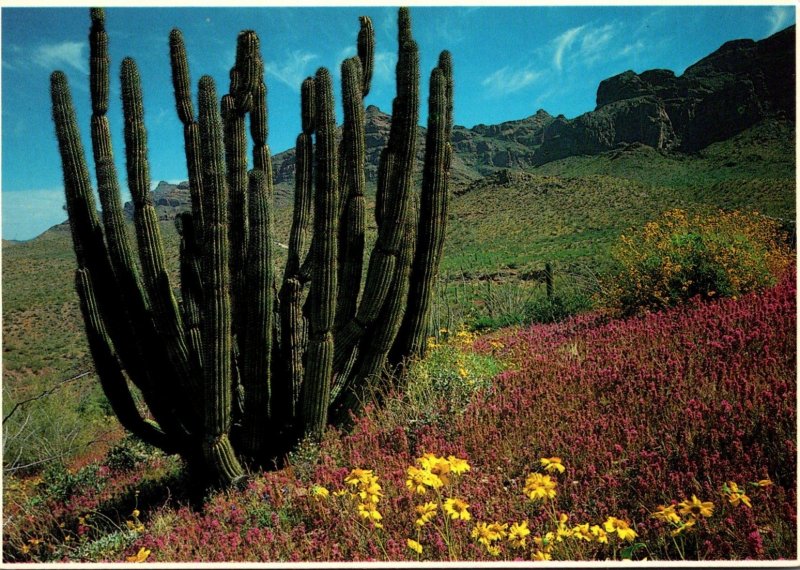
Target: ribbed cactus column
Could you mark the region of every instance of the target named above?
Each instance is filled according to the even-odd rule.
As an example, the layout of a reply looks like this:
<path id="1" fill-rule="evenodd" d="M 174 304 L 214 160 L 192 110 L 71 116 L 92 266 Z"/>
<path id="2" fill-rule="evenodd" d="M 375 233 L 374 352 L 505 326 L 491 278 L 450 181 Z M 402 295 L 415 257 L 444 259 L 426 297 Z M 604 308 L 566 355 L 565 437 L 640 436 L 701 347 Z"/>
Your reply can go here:
<path id="1" fill-rule="evenodd" d="M 445 74 L 451 72 L 451 66 L 446 65 L 435 68 L 431 73 L 429 97 L 428 126 L 420 203 L 418 241 L 411 272 L 411 281 L 405 317 L 389 359 L 396 365 L 406 356 L 423 357 L 425 352 L 431 299 L 444 243 L 447 219 L 448 183 L 451 156 L 448 111 L 452 108 L 448 96 L 448 84 L 452 86 L 452 79 Z M 449 54 L 444 52 L 439 60 L 449 61 Z"/>
<path id="2" fill-rule="evenodd" d="M 154 423 L 142 417 L 131 394 L 121 368 L 110 337 L 103 322 L 93 289 L 88 270 L 78 269 L 76 273 L 76 288 L 80 302 L 81 311 L 86 325 L 87 339 L 101 385 L 112 409 L 122 425 L 132 433 L 147 443 L 155 446 L 168 453 L 174 453 L 182 450 L 178 440 L 171 438 Z"/>
<path id="3" fill-rule="evenodd" d="M 213 470 L 212 478 L 225 486 L 244 474 L 229 439 L 232 394 L 232 375 L 231 362 L 232 340 L 230 305 L 230 278 L 228 232 L 228 215 L 221 121 L 213 78 L 204 75 L 199 82 L 200 131 L 203 151 L 204 213 L 206 224 L 203 239 L 202 269 L 205 281 L 203 338 L 204 352 L 204 432 L 203 451 L 208 467 Z"/>
<path id="4" fill-rule="evenodd" d="M 362 301 L 354 318 L 343 327 L 337 340 L 334 367 L 337 372 L 342 371 L 357 345 L 359 350 L 378 351 L 375 355 L 357 355 L 361 361 L 380 362 L 380 366 L 373 363 L 361 370 L 380 368 L 391 345 L 383 349 L 383 342 L 378 345 L 362 339 L 372 335 L 372 327 L 377 324 L 391 331 L 393 340 L 402 319 L 402 307 L 393 305 L 389 296 L 392 291 L 399 292 L 395 281 L 407 278 L 407 269 L 401 265 L 407 261 L 402 255 L 406 240 L 413 244 L 415 238 L 408 234 L 416 230 L 408 225 L 415 154 L 419 99 L 419 69 L 417 45 L 411 36 L 410 21 L 407 9 L 401 8 L 399 12 L 399 52 L 396 70 L 397 96 L 394 101 L 392 121 L 385 159 L 393 164 L 391 170 L 382 165 L 388 183 L 384 191 L 384 212 L 377 239 L 370 258 Z M 353 401 L 348 394 L 358 384 L 365 382 L 366 378 L 357 373 L 341 380 L 335 388 L 336 400 L 333 404 L 339 418 L 344 417 L 343 397 Z M 384 306 L 392 305 L 392 310 Z"/>
<path id="5" fill-rule="evenodd" d="M 185 435 L 178 419 L 175 384 L 159 382 L 152 371 L 160 369 L 171 375 L 171 365 L 163 346 L 156 341 L 157 337 L 150 315 L 151 311 L 138 267 L 135 263 L 128 230 L 123 213 L 118 178 L 113 155 L 109 122 L 107 117 L 109 89 L 109 74 L 108 39 L 104 24 L 104 10 L 91 9 L 92 24 L 89 37 L 90 49 L 90 91 L 93 112 L 91 122 L 92 146 L 108 254 L 114 274 L 114 282 L 98 281 L 104 306 L 112 305 L 107 310 L 116 311 L 106 325 L 116 351 L 134 384 L 141 390 L 146 403 L 164 430 L 178 438 Z M 102 279 L 102 272 L 94 268 L 95 279 Z M 147 366 L 148 361 L 157 367 Z"/>
<path id="6" fill-rule="evenodd" d="M 340 328 L 355 316 L 359 292 L 361 288 L 365 235 L 365 200 L 364 196 L 366 148 L 365 141 L 365 117 L 363 99 L 362 63 L 359 57 L 346 59 L 342 65 L 342 95 L 344 111 L 344 120 L 341 155 L 344 161 L 339 170 L 345 173 L 346 187 L 340 188 L 344 197 L 340 220 L 338 281 L 343 285 L 339 292 L 336 313 L 336 329 Z"/>
<path id="7" fill-rule="evenodd" d="M 292 423 L 297 415 L 296 408 L 304 375 L 303 357 L 306 343 L 306 322 L 302 311 L 304 279 L 301 274 L 301 261 L 308 238 L 312 202 L 313 144 L 312 137 L 315 126 L 315 112 L 314 79 L 309 77 L 304 80 L 301 87 L 301 117 L 302 131 L 296 142 L 296 159 L 294 205 L 287 257 L 282 286 L 279 294 L 282 338 L 281 355 L 285 368 L 284 379 L 274 379 L 274 411 L 284 416 L 286 423 Z"/>
<path id="8" fill-rule="evenodd" d="M 331 77 L 327 69 L 319 68 L 315 78 L 316 114 L 316 186 L 314 200 L 314 238 L 312 244 L 312 260 L 314 276 L 310 286 L 309 297 L 310 309 L 309 313 L 310 331 L 304 381 L 302 393 L 301 424 L 304 434 L 320 439 L 327 422 L 327 413 L 330 397 L 334 341 L 332 331 L 334 322 L 337 287 L 337 196 L 336 163 L 337 155 L 335 142 L 336 128 Z"/>
<path id="9" fill-rule="evenodd" d="M 184 126 L 185 154 L 186 158 L 193 219 L 197 230 L 196 234 L 198 244 L 201 240 L 201 230 L 203 225 L 202 202 L 201 190 L 202 186 L 202 171 L 199 126 L 195 119 L 192 98 L 191 84 L 187 59 L 184 42 L 180 30 L 174 28 L 170 34 L 169 41 L 173 86 L 178 116 Z"/>
<path id="10" fill-rule="evenodd" d="M 121 77 L 123 110 L 125 125 L 126 166 L 128 177 L 128 185 L 134 204 L 134 219 L 144 280 L 149 292 L 156 326 L 165 345 L 169 359 L 174 369 L 177 383 L 188 397 L 193 412 L 186 417 L 193 427 L 197 424 L 196 415 L 201 408 L 199 379 L 192 371 L 181 317 L 166 268 L 160 229 L 150 190 L 149 164 L 147 158 L 147 133 L 144 125 L 142 96 L 139 74 L 135 62 L 127 57 L 122 63 Z"/>
<path id="11" fill-rule="evenodd" d="M 273 323 L 273 298 L 272 213 L 266 178 L 262 171 L 255 169 L 249 173 L 249 207 L 250 229 L 248 253 L 246 261 L 245 284 L 248 317 L 244 331 L 242 362 L 242 381 L 245 397 L 241 431 L 242 451 L 247 457 L 260 458 L 263 449 L 270 443 L 266 428 L 271 417 L 271 363 Z"/>

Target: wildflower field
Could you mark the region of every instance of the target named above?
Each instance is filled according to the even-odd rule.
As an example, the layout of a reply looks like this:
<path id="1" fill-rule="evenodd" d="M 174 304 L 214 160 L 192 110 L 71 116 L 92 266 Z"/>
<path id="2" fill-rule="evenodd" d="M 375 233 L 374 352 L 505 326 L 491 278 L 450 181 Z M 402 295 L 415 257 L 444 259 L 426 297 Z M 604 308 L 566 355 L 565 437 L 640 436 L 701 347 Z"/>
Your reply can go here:
<path id="1" fill-rule="evenodd" d="M 330 431 L 321 444 L 301 447 L 287 469 L 255 476 L 241 489 L 215 493 L 192 505 L 169 491 L 180 488 L 179 466 L 172 460 L 144 452 L 144 459 L 118 454 L 116 462 L 131 469 L 87 465 L 58 496 L 61 503 L 29 488 L 6 489 L 5 560 L 168 561 L 564 560 L 641 560 L 792 559 L 796 557 L 796 277 L 793 269 L 774 287 L 734 299 L 695 300 L 663 312 L 619 320 L 594 312 L 559 323 L 499 331 L 478 337 L 466 332 L 444 336 L 427 361 L 413 372 L 405 395 L 387 395 L 385 407 L 370 408 L 347 435 Z M 421 386 L 438 385 L 437 391 L 422 391 Z"/>

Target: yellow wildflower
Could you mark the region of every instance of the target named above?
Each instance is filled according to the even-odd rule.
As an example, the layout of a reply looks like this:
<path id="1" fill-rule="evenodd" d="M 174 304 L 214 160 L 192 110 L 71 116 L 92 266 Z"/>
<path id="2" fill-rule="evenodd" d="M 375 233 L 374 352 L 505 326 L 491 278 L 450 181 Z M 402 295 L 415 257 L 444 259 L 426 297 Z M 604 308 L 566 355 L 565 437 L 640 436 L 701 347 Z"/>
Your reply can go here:
<path id="1" fill-rule="evenodd" d="M 629 523 L 615 517 L 609 517 L 603 526 L 608 533 L 616 532 L 620 539 L 625 540 L 633 540 L 639 535 L 629 527 Z"/>
<path id="2" fill-rule="evenodd" d="M 437 489 L 443 486 L 444 484 L 441 478 L 428 470 L 422 469 L 413 466 L 409 466 L 407 470 L 408 479 L 406 481 L 406 486 L 411 490 L 419 494 L 424 494 L 427 487 Z"/>
<path id="3" fill-rule="evenodd" d="M 534 552 L 532 556 L 532 560 L 539 561 L 545 561 L 552 560 L 552 558 L 550 554 L 546 552 L 540 551 L 542 550 L 538 550 Z"/>
<path id="4" fill-rule="evenodd" d="M 419 505 L 414 508 L 419 516 L 415 522 L 415 524 L 419 526 L 423 526 L 427 523 L 431 521 L 435 516 L 438 508 L 437 504 L 433 502 L 429 502 L 422 505 Z"/>
<path id="5" fill-rule="evenodd" d="M 370 483 L 370 484 L 362 486 L 362 490 L 358 493 L 360 498 L 364 501 L 368 501 L 377 504 L 381 496 L 383 496 L 381 492 L 382 489 L 380 485 L 374 482 Z"/>
<path id="6" fill-rule="evenodd" d="M 608 536 L 606 532 L 598 525 L 593 525 L 589 529 L 594 538 L 595 542 L 606 544 L 608 543 Z"/>
<path id="7" fill-rule="evenodd" d="M 562 473 L 566 470 L 559 457 L 551 457 L 549 458 L 541 458 L 540 462 L 544 469 L 549 472 L 559 471 L 557 472 Z"/>
<path id="8" fill-rule="evenodd" d="M 131 514 L 132 514 L 133 517 L 138 518 L 140 514 L 140 512 L 138 509 L 134 509 Z"/>
<path id="9" fill-rule="evenodd" d="M 500 552 L 500 551 L 499 547 L 488 545 L 486 547 L 488 553 L 493 556 L 499 556 Z"/>
<path id="10" fill-rule="evenodd" d="M 575 538 L 585 540 L 591 542 L 594 537 L 589 528 L 589 523 L 583 523 L 576 526 L 572 528 L 572 537 Z"/>
<path id="11" fill-rule="evenodd" d="M 768 478 L 766 479 L 758 480 L 757 485 L 760 487 L 765 487 L 770 486 L 774 483 L 769 479 Z"/>
<path id="12" fill-rule="evenodd" d="M 564 538 L 568 538 L 572 536 L 572 530 L 566 526 L 568 519 L 568 515 L 565 513 L 561 513 L 559 517 L 559 521 L 557 525 L 556 537 L 556 541 L 561 542 Z"/>
<path id="13" fill-rule="evenodd" d="M 316 500 L 320 501 L 329 498 L 329 491 L 323 486 L 318 485 L 314 485 L 311 490 L 312 497 Z"/>
<path id="14" fill-rule="evenodd" d="M 340 497 L 348 493 L 347 492 L 345 489 L 341 489 L 333 492 L 334 497 Z"/>
<path id="15" fill-rule="evenodd" d="M 24 554 L 28 554 L 30 552 L 30 548 L 27 544 L 23 544 L 21 548 L 21 552 Z"/>
<path id="16" fill-rule="evenodd" d="M 471 468 L 467 461 L 464 459 L 457 458 L 453 455 L 449 455 L 447 459 L 449 463 L 450 467 L 450 471 L 454 474 L 459 475 L 465 472 L 470 470 Z"/>
<path id="17" fill-rule="evenodd" d="M 504 523 L 494 522 L 489 525 L 489 529 L 493 534 L 496 538 L 498 540 L 505 538 L 507 534 L 508 524 Z"/>
<path id="18" fill-rule="evenodd" d="M 522 523 L 514 523 L 512 524 L 508 533 L 508 539 L 513 548 L 525 548 L 527 540 L 527 538 L 530 534 L 527 521 L 523 521 Z"/>
<path id="19" fill-rule="evenodd" d="M 431 453 L 426 453 L 417 460 L 421 465 L 423 470 L 431 473 L 440 479 L 443 485 L 448 485 L 451 468 L 450 462 L 443 457 L 438 457 Z"/>
<path id="20" fill-rule="evenodd" d="M 699 516 L 710 517 L 713 513 L 714 506 L 712 502 L 702 502 L 693 494 L 691 500 L 685 500 L 679 504 L 681 514 L 688 514 L 696 518 Z"/>
<path id="21" fill-rule="evenodd" d="M 407 538 L 407 546 L 412 550 L 420 554 L 422 553 L 422 545 L 417 541 L 409 538 L 408 540 Z"/>
<path id="22" fill-rule="evenodd" d="M 532 473 L 527 477 L 524 489 L 524 493 L 528 496 L 531 501 L 553 499 L 556 495 L 556 490 L 557 484 L 548 475 L 544 475 L 537 473 Z"/>
<path id="23" fill-rule="evenodd" d="M 724 494 L 725 492 L 731 505 L 737 506 L 741 503 L 745 504 L 748 507 L 752 507 L 749 497 L 742 491 L 738 487 L 737 483 L 730 481 L 725 484 L 723 488 Z"/>
<path id="24" fill-rule="evenodd" d="M 680 521 L 679 526 L 670 533 L 672 537 L 674 537 L 684 532 L 691 530 L 696 523 L 696 519 L 692 518 L 686 521 Z"/>
<path id="25" fill-rule="evenodd" d="M 680 522 L 680 518 L 676 512 L 673 505 L 666 506 L 662 505 L 659 505 L 656 511 L 652 513 L 652 517 L 666 522 L 672 523 L 676 523 Z"/>
<path id="26" fill-rule="evenodd" d="M 141 563 L 146 561 L 149 556 L 151 552 L 149 549 L 142 547 L 135 555 L 126 557 L 127 562 L 137 563 Z"/>
<path id="27" fill-rule="evenodd" d="M 370 484 L 376 478 L 371 470 L 358 469 L 353 469 L 348 477 L 345 478 L 345 483 L 352 486 L 357 486 L 360 484 Z"/>
<path id="28" fill-rule="evenodd" d="M 471 519 L 471 516 L 468 510 L 468 504 L 463 500 L 456 498 L 449 498 L 445 500 L 443 507 L 445 512 L 449 515 L 451 519 L 456 520 L 460 519 L 466 521 Z"/>
<path id="29" fill-rule="evenodd" d="M 363 518 L 369 519 L 373 521 L 379 521 L 383 518 L 379 511 L 371 504 L 360 503 L 357 507 L 359 515 Z"/>
<path id="30" fill-rule="evenodd" d="M 493 533 L 490 529 L 488 524 L 484 522 L 478 522 L 471 532 L 471 537 L 475 539 L 480 543 L 486 546 L 490 546 L 491 542 L 496 539 Z"/>

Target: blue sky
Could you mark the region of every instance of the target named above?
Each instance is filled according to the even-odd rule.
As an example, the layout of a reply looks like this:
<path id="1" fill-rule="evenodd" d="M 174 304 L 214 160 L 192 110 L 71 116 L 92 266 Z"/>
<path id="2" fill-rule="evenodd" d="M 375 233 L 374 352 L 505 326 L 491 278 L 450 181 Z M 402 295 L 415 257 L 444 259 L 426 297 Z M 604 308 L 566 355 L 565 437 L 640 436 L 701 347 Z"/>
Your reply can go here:
<path id="1" fill-rule="evenodd" d="M 450 49 L 454 59 L 456 123 L 468 127 L 524 118 L 542 109 L 571 118 L 594 109 L 597 85 L 602 79 L 631 69 L 637 72 L 664 67 L 679 73 L 726 41 L 741 38 L 761 39 L 796 22 L 795 6 L 785 2 L 779 6 L 690 6 L 664 5 L 597 7 L 582 6 L 432 7 L 412 6 L 413 33 L 421 49 L 422 96 L 427 97 L 427 77 L 441 49 Z M 121 58 L 132 55 L 138 62 L 142 76 L 153 182 L 185 180 L 182 129 L 174 109 L 167 42 L 171 28 L 180 27 L 186 41 L 193 84 L 205 73 L 214 76 L 220 94 L 227 91 L 227 75 L 234 58 L 236 34 L 242 29 L 255 29 L 260 35 L 267 68 L 270 144 L 273 154 L 291 148 L 299 128 L 299 85 L 321 65 L 333 69 L 338 82 L 340 61 L 354 53 L 359 14 L 371 16 L 376 30 L 376 75 L 367 102 L 389 112 L 394 91 L 393 72 L 396 56 L 396 8 L 379 6 L 327 8 L 208 8 L 108 8 L 106 17 L 112 63 L 111 119 L 118 170 L 124 174 L 121 113 L 118 75 Z M 87 152 L 91 154 L 88 131 L 90 108 L 88 97 L 88 8 L 2 8 L 2 238 L 27 240 L 64 219 L 60 162 L 50 113 L 49 75 L 55 68 L 65 71 L 69 77 Z"/>

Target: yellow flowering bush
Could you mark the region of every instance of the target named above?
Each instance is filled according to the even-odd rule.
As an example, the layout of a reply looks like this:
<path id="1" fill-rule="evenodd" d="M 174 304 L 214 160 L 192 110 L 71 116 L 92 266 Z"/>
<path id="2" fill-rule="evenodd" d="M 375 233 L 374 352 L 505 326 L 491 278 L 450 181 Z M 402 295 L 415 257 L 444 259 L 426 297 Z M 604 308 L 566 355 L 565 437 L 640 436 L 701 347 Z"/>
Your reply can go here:
<path id="1" fill-rule="evenodd" d="M 649 222 L 642 228 L 621 236 L 619 242 L 612 250 L 612 256 L 619 269 L 605 279 L 602 302 L 619 314 L 632 314 L 645 310 L 656 310 L 677 304 L 697 295 L 707 299 L 723 296 L 734 297 L 775 283 L 792 262 L 792 253 L 779 223 L 756 212 L 720 211 L 708 215 L 690 214 L 683 210 L 677 209 L 663 213 L 659 219 Z"/>

